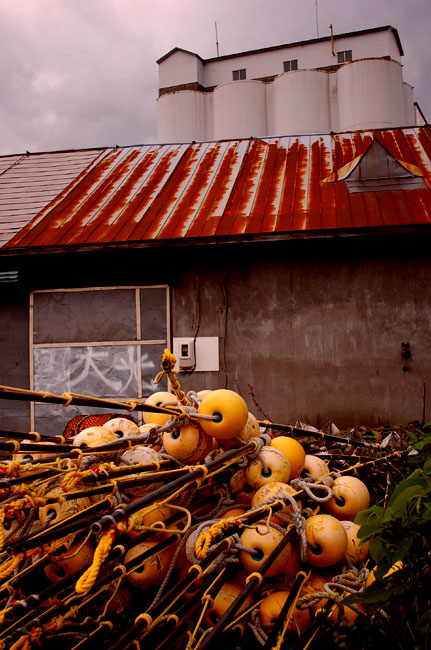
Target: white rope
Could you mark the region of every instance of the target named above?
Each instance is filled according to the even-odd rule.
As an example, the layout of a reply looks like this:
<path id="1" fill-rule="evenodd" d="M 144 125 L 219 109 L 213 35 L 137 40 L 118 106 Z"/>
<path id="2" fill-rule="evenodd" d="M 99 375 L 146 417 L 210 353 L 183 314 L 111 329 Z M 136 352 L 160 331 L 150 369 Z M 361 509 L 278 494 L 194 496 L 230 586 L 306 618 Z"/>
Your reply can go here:
<path id="1" fill-rule="evenodd" d="M 316 483 L 313 478 L 308 478 L 302 479 L 296 478 L 298 479 L 293 479 L 290 483 L 291 486 L 298 491 L 303 490 L 307 494 L 309 498 L 316 502 L 320 503 L 324 503 L 328 501 L 332 498 L 333 494 L 331 487 L 325 483 Z M 318 496 L 313 490 L 321 491 L 323 490 L 326 494 L 323 496 Z"/>

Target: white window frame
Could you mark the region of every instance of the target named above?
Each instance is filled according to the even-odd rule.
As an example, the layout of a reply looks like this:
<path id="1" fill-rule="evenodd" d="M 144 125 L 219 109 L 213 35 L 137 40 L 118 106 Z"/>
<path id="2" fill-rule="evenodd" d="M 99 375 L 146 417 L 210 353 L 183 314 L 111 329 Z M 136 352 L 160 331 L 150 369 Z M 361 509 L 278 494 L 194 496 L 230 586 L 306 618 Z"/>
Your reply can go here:
<path id="1" fill-rule="evenodd" d="M 29 366 L 30 376 L 30 389 L 34 391 L 34 350 L 42 348 L 79 347 L 116 346 L 133 345 L 137 350 L 137 399 L 142 398 L 142 371 L 141 364 L 142 346 L 148 345 L 163 344 L 167 347 L 171 347 L 170 314 L 170 285 L 162 284 L 160 285 L 142 285 L 72 288 L 63 288 L 31 291 L 29 299 L 29 346 L 30 362 Z M 136 340 L 95 341 L 55 343 L 34 343 L 34 295 L 44 293 L 61 293 L 107 291 L 112 290 L 135 290 L 136 322 L 137 335 Z M 166 339 L 141 339 L 141 324 L 140 291 L 144 289 L 161 289 L 165 289 L 166 295 Z M 31 431 L 35 426 L 35 403 L 30 401 L 30 413 Z"/>

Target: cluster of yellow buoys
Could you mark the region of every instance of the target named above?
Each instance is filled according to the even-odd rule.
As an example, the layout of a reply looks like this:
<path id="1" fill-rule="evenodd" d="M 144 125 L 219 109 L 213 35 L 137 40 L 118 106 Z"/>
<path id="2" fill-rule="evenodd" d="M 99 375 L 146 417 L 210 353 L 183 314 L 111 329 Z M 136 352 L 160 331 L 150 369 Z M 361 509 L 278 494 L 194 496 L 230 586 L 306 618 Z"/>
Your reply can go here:
<path id="1" fill-rule="evenodd" d="M 299 573 L 306 574 L 289 615 L 287 630 L 300 636 L 332 596 L 334 606 L 330 615 L 335 622 L 343 615 L 353 620 L 358 612 L 337 607 L 344 591 L 333 586 L 333 576 L 348 575 L 356 581 L 367 560 L 368 546 L 359 544 L 356 514 L 370 505 L 370 495 L 365 483 L 354 475 L 334 475 L 322 457 L 305 452 L 307 447 L 288 435 L 268 436 L 241 396 L 227 389 L 189 393 L 186 407 L 170 392 L 156 392 L 145 401 L 147 405 L 158 407 L 160 412 L 145 412 L 142 426 L 120 416 L 101 426 L 84 429 L 71 442 L 71 451 L 79 447 L 81 456 L 70 454 L 69 465 L 47 463 L 44 453 L 17 452 L 13 457 L 18 478 L 50 468 L 49 478 L 39 475 L 32 488 L 45 503 L 37 505 L 25 504 L 27 517 L 32 513 L 34 523 L 25 530 L 28 538 L 34 535 L 33 556 L 40 562 L 45 578 L 58 586 L 75 574 L 87 606 L 62 619 L 78 628 L 88 614 L 97 622 L 119 616 L 118 630 L 132 626 L 134 617 L 152 610 L 152 603 L 186 578 L 194 566 L 203 565 L 198 577 L 167 605 L 163 616 L 178 616 L 187 601 L 193 604 L 187 614 L 192 635 L 185 635 L 183 647 L 193 650 L 242 594 L 252 576 L 259 576 L 257 588 L 243 599 L 235 614 L 241 620 L 235 628 L 257 643 L 267 636 L 285 604 Z M 61 527 L 95 511 L 109 498 L 111 506 L 99 516 L 112 516 L 111 529 Z M 8 495 L 1 505 L 11 526 L 4 528 L 4 548 L 14 549 L 22 516 L 15 519 Z M 14 578 L 22 569 L 23 563 L 3 581 L 16 600 L 23 600 L 36 589 L 34 574 L 29 573 L 30 588 L 21 583 L 19 592 L 13 592 Z M 57 547 L 37 545 L 37 536 L 58 525 Z M 230 542 L 207 568 L 205 561 L 225 537 Z M 84 481 L 90 472 L 99 491 L 85 491 Z M 187 482 L 187 474 L 196 467 L 205 468 L 200 477 Z M 76 593 L 65 590 L 61 601 L 76 604 Z M 16 639 L 7 626 L 7 614 L 2 622 L 11 640 Z M 120 450 L 112 443 L 122 439 L 129 443 Z M 112 557 L 123 570 L 113 572 Z M 120 518 L 115 515 L 126 508 L 130 514 Z M 161 623 L 157 620 L 147 624 L 148 629 Z M 67 647 L 74 648 L 74 641 L 68 640 Z M 44 457 L 46 465 L 37 464 Z"/>

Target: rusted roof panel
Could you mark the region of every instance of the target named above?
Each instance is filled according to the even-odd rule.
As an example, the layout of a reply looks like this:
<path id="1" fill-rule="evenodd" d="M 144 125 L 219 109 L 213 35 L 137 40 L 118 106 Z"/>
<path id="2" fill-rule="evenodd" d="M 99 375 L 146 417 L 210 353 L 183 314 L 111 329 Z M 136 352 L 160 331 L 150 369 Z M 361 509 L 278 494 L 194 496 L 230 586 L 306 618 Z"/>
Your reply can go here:
<path id="1" fill-rule="evenodd" d="M 414 128 L 322 135 L 285 137 L 185 144 L 140 146 L 0 157 L 0 237 L 7 248 L 66 246 L 89 244 L 285 233 L 294 232 L 429 224 L 431 219 L 431 127 Z M 363 186 L 360 192 L 349 192 L 349 177 L 370 152 L 372 141 L 377 141 L 407 172 L 424 180 L 408 189 L 378 187 L 374 190 Z"/>

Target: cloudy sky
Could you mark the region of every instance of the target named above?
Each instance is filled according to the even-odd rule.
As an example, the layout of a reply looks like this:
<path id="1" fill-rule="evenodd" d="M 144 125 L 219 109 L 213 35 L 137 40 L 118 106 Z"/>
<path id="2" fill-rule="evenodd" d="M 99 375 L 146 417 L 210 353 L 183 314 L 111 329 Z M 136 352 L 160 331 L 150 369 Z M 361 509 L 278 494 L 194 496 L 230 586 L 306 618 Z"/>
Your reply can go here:
<path id="1" fill-rule="evenodd" d="M 153 143 L 157 141 L 156 106 L 158 83 L 157 59 L 176 46 L 196 52 L 205 59 L 216 56 L 215 22 L 217 22 L 220 55 L 313 38 L 317 35 L 315 0 L 0 0 L 0 154 L 45 151 L 85 147 Z M 415 98 L 427 118 L 431 120 L 431 0 L 317 0 L 319 36 L 327 36 L 332 22 L 336 34 L 390 24 L 398 29 L 404 51 L 404 80 L 415 87 Z"/>

